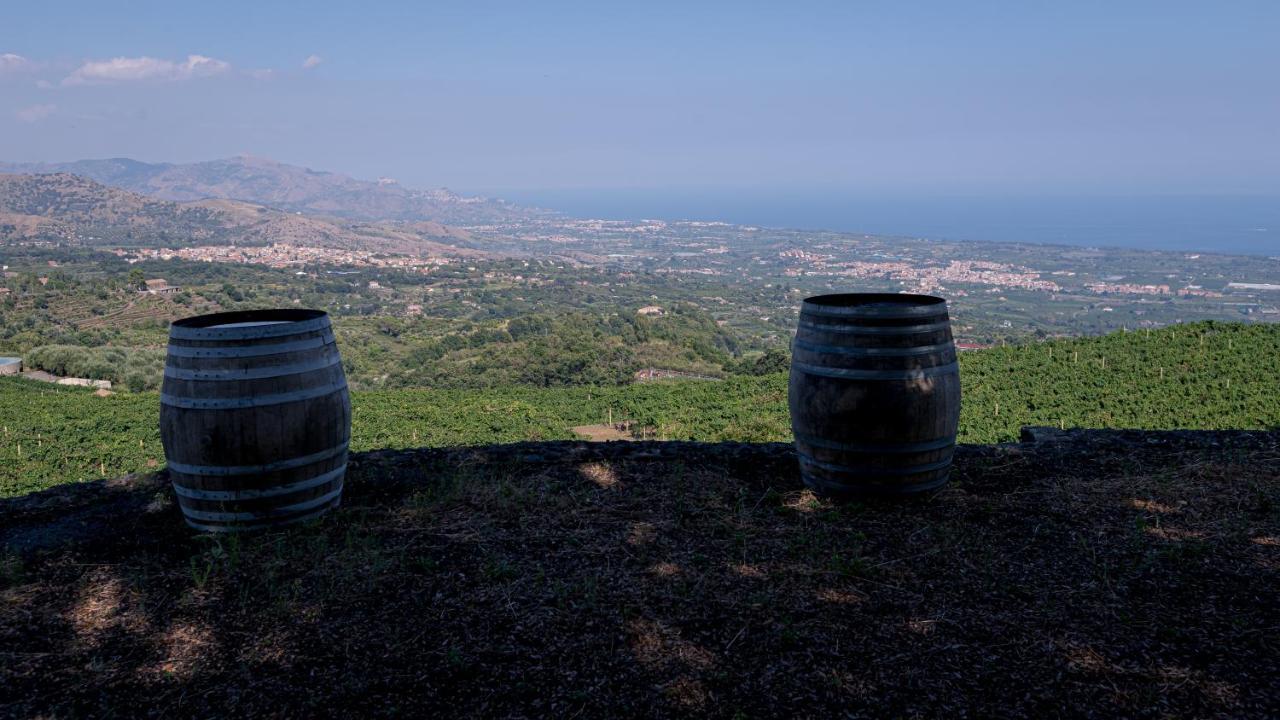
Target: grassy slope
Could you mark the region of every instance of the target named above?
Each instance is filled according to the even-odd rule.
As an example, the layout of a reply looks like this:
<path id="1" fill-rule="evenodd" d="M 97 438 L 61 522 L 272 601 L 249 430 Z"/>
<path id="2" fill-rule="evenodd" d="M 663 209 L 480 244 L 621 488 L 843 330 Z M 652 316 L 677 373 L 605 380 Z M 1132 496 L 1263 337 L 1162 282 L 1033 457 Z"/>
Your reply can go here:
<path id="1" fill-rule="evenodd" d="M 1280 426 L 1280 326 L 1201 324 L 1161 330 L 993 349 L 961 356 L 964 399 L 960 441 L 986 443 L 1014 440 L 1021 425 L 1031 424 L 1107 428 L 1268 428 Z M 785 375 L 714 382 L 679 382 L 603 388 L 375 391 L 354 393 L 353 449 L 434 445 L 481 444 L 522 440 L 570 438 L 572 426 L 629 418 L 656 428 L 659 439 L 788 441 Z M 21 494 L 59 483 L 133 472 L 163 461 L 156 423 L 159 401 L 154 393 L 97 398 L 87 391 L 0 378 L 0 496 Z"/>

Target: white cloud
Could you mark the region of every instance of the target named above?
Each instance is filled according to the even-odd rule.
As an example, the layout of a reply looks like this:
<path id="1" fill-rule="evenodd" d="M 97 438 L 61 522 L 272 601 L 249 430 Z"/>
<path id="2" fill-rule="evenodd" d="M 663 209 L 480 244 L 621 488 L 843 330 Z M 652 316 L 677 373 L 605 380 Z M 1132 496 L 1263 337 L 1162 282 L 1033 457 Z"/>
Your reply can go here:
<path id="1" fill-rule="evenodd" d="M 182 62 L 146 57 L 129 58 L 121 57 L 98 61 L 87 61 L 61 82 L 64 85 L 103 84 L 121 82 L 148 81 L 172 82 L 217 75 L 226 72 L 231 66 L 227 62 L 200 55 L 190 55 Z"/>
<path id="2" fill-rule="evenodd" d="M 323 60 L 321 57 L 315 54 L 311 54 L 303 61 L 302 66 L 303 69 L 311 69 L 321 64 Z"/>
<path id="3" fill-rule="evenodd" d="M 17 119 L 23 122 L 30 123 L 34 123 L 49 117 L 56 110 L 56 106 L 51 104 L 37 104 L 17 110 L 14 114 Z"/>
<path id="4" fill-rule="evenodd" d="M 21 72 L 29 70 L 34 67 L 34 63 L 23 56 L 11 53 L 0 54 L 0 75 Z"/>

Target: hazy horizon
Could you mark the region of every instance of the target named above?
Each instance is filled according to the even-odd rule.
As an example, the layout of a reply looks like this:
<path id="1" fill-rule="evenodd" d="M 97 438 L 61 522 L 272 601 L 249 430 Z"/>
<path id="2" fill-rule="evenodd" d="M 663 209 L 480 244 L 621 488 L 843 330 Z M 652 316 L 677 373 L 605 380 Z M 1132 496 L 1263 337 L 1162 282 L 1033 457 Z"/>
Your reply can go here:
<path id="1" fill-rule="evenodd" d="M 506 189 L 477 190 L 479 194 L 560 211 L 572 216 L 624 220 L 642 219 L 720 221 L 743 225 L 953 240 L 1047 244 L 1280 256 L 1280 197 L 1225 195 L 1217 196 L 1189 195 L 1114 196 L 1009 194 L 959 196 L 854 194 L 835 191 L 755 188 L 660 190 L 631 188 L 554 191 Z"/>
<path id="2" fill-rule="evenodd" d="M 713 221 L 793 230 L 828 231 L 955 241 L 1022 243 L 1175 251 L 1204 252 L 1280 257 L 1280 197 L 1265 195 L 1189 195 L 1185 194 L 1099 195 L 1008 193 L 997 195 L 880 194 L 825 188 L 709 187 L 531 189 L 454 187 L 456 193 L 494 198 L 557 212 L 569 217 L 617 220 Z M 174 165 L 179 164 L 133 158 L 84 158 L 90 162 L 118 160 Z M 327 172 L 327 168 L 307 167 L 307 171 Z M 253 158 L 272 164 L 272 158 Z M 372 184 L 372 178 L 355 178 Z"/>

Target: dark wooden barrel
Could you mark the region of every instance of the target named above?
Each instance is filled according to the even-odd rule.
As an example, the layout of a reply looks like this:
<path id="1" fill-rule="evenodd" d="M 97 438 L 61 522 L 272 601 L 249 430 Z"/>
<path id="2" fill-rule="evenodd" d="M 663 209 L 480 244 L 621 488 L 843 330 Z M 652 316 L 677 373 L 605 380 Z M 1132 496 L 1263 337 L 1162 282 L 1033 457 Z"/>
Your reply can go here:
<path id="1" fill-rule="evenodd" d="M 171 325 L 161 398 L 160 430 L 172 483 L 189 526 L 208 532 L 231 532 L 274 526 L 316 517 L 339 503 L 347 461 L 351 411 L 344 371 L 327 313 L 315 310 L 285 309 L 221 313 L 178 320 Z"/>
<path id="2" fill-rule="evenodd" d="M 946 301 L 940 297 L 906 294 L 854 294 L 821 295 L 804 300 L 793 345 L 789 392 L 791 422 L 803 480 L 815 493 L 835 497 L 875 494 L 903 494 L 931 490 L 944 484 L 949 476 L 958 425 L 960 402 L 959 372 Z"/>

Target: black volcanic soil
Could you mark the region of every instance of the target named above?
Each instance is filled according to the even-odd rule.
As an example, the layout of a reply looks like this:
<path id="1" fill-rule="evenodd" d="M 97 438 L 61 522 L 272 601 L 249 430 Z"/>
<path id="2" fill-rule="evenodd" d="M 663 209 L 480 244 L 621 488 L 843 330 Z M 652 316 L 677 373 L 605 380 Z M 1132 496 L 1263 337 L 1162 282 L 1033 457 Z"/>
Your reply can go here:
<path id="1" fill-rule="evenodd" d="M 833 506 L 801 489 L 789 446 L 670 443 L 538 443 L 478 448 L 356 454 L 343 509 L 310 526 L 237 538 L 196 537 L 183 526 L 162 475 L 68 486 L 0 503 L 0 715 L 15 717 L 218 716 L 727 717 L 831 716 L 1280 717 L 1280 435 L 1263 433 L 1036 432 L 1020 445 L 961 447 L 953 484 L 930 498 Z"/>

